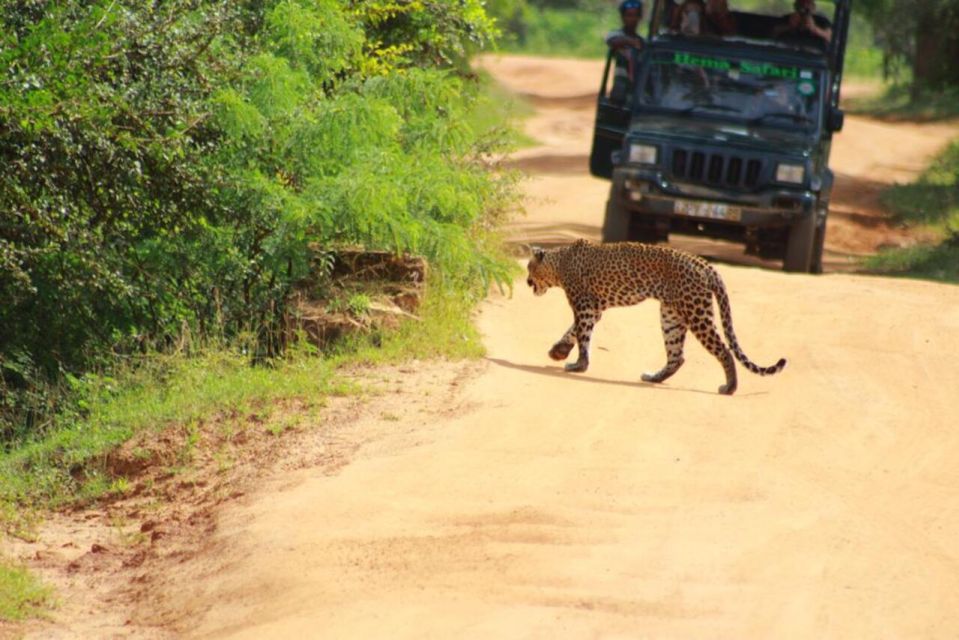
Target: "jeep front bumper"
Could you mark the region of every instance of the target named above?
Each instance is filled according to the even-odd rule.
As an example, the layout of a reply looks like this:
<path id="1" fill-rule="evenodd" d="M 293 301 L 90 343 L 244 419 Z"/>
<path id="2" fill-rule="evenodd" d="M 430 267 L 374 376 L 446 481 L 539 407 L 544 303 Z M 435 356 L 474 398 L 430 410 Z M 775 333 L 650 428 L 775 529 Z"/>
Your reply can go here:
<path id="1" fill-rule="evenodd" d="M 786 226 L 815 212 L 816 206 L 816 195 L 810 191 L 773 188 L 754 193 L 729 192 L 702 186 L 672 182 L 658 172 L 630 167 L 616 168 L 613 179 L 613 195 L 626 209 L 661 218 L 679 218 L 710 222 L 719 222 L 748 227 L 771 227 Z"/>

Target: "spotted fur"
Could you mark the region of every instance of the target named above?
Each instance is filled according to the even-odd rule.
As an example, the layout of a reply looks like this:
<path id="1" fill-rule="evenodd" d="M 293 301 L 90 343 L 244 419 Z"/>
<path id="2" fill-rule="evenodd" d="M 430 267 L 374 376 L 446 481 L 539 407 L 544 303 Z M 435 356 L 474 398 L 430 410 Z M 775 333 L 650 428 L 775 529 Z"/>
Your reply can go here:
<path id="1" fill-rule="evenodd" d="M 547 251 L 536 249 L 528 265 L 528 283 L 535 295 L 543 295 L 549 287 L 562 287 L 574 312 L 574 323 L 550 349 L 549 356 L 555 360 L 565 360 L 578 342 L 580 358 L 574 363 L 565 365 L 567 371 L 582 372 L 588 369 L 591 333 L 603 314 L 610 307 L 635 305 L 650 297 L 661 301 L 661 325 L 667 353 L 667 363 L 659 372 L 643 374 L 642 379 L 648 382 L 663 382 L 674 374 L 684 362 L 683 350 L 687 329 L 722 364 L 727 382 L 718 389 L 720 393 L 732 395 L 737 387 L 737 375 L 733 356 L 751 372 L 763 376 L 778 373 L 787 365 L 784 358 L 771 367 L 759 367 L 744 354 L 734 334 L 729 301 L 725 286 L 716 270 L 700 257 L 666 247 L 633 243 L 593 244 L 580 239 L 571 245 Z M 717 299 L 728 348 L 720 336 L 714 322 L 712 296 Z"/>

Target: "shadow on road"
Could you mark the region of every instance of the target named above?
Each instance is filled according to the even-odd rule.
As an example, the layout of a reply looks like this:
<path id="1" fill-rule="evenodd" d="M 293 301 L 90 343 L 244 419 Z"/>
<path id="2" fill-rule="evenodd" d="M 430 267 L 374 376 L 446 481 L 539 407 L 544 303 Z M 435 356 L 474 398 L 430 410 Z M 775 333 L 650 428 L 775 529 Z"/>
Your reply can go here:
<path id="1" fill-rule="evenodd" d="M 529 92 L 517 92 L 520 98 L 538 108 L 561 108 L 577 110 L 591 110 L 595 108 L 597 103 L 597 92 L 592 92 L 578 95 L 560 96 L 555 96 L 545 95 Z"/>
<path id="2" fill-rule="evenodd" d="M 719 395 L 721 394 L 700 389 L 672 386 L 665 384 L 656 384 L 639 381 L 627 381 L 598 378 L 592 376 L 565 372 L 562 368 L 554 366 L 540 366 L 521 364 L 500 358 L 486 357 L 487 361 L 503 367 L 553 377 L 558 377 L 570 380 L 597 384 L 636 388 L 653 389 L 660 391 L 666 391 L 695 393 L 707 395 Z M 768 392 L 754 392 L 752 393 L 736 393 L 740 397 L 766 395 Z"/>
<path id="3" fill-rule="evenodd" d="M 510 159 L 504 162 L 504 166 L 533 174 L 548 174 L 561 175 L 566 174 L 584 176 L 584 167 L 588 167 L 589 157 L 583 154 L 578 155 L 557 153 L 544 153 L 533 156 L 523 156 Z"/>

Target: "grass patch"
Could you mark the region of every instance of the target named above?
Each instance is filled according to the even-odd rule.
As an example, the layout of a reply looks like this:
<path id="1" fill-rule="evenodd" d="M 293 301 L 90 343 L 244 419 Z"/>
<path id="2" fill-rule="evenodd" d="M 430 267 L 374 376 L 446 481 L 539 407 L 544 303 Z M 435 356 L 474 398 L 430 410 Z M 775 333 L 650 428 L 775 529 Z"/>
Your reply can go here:
<path id="1" fill-rule="evenodd" d="M 185 425 L 202 417 L 226 409 L 248 410 L 251 405 L 294 397 L 320 397 L 336 391 L 335 366 L 329 360 L 295 355 L 267 366 L 250 366 L 249 359 L 238 350 L 211 349 L 192 355 L 150 355 L 110 376 L 88 375 L 73 381 L 77 411 L 57 416 L 45 435 L 27 442 L 0 456 L 0 502 L 19 507 L 57 507 L 77 501 L 84 501 L 122 490 L 121 483 L 106 474 L 106 455 L 139 432 L 148 429 L 161 430 L 174 425 Z"/>
<path id="2" fill-rule="evenodd" d="M 370 364 L 388 364 L 413 359 L 447 358 L 452 359 L 470 359 L 482 357 L 485 353 L 479 333 L 472 321 L 472 310 L 475 306 L 475 299 L 471 296 L 447 292 L 440 294 L 427 295 L 419 311 L 420 321 L 406 320 L 396 331 L 355 336 L 342 342 L 336 349 L 336 357 L 343 362 Z"/>
<path id="3" fill-rule="evenodd" d="M 882 195 L 883 203 L 891 209 L 898 220 L 913 225 L 920 224 L 928 226 L 947 235 L 959 233 L 959 140 L 951 142 L 913 184 L 893 186 Z"/>
<path id="4" fill-rule="evenodd" d="M 210 348 L 191 355 L 151 355 L 111 376 L 89 375 L 72 381 L 78 410 L 57 416 L 46 433 L 0 455 L 0 522 L 9 534 L 29 537 L 33 510 L 60 507 L 123 492 L 127 480 L 111 476 L 107 467 L 109 453 L 143 430 L 164 430 L 175 426 L 188 427 L 199 419 L 227 411 L 268 417 L 271 406 L 281 400 L 300 399 L 317 403 L 325 396 L 358 391 L 342 374 L 345 367 L 358 363 L 382 364 L 416 358 L 476 358 L 484 353 L 480 337 L 470 319 L 476 296 L 456 295 L 437 285 L 424 300 L 419 320 L 405 320 L 397 330 L 354 337 L 337 346 L 332 353 L 318 354 L 311 348 L 293 349 L 288 356 L 267 365 L 251 366 L 249 358 L 238 349 Z"/>
<path id="5" fill-rule="evenodd" d="M 189 355 L 150 355 L 110 376 L 87 375 L 72 382 L 78 410 L 56 416 L 45 434 L 0 454 L 0 527 L 10 534 L 29 539 L 41 510 L 77 504 L 125 492 L 131 486 L 126 478 L 110 476 L 107 465 L 110 452 L 143 431 L 181 428 L 187 434 L 182 462 L 183 471 L 189 469 L 198 438 L 190 437 L 200 419 L 221 412 L 236 412 L 238 422 L 255 413 L 265 420 L 272 435 L 280 436 L 295 425 L 289 418 L 269 424 L 270 405 L 282 400 L 305 399 L 314 407 L 327 395 L 358 392 L 361 388 L 344 376 L 345 369 L 360 364 L 385 364 L 427 358 L 467 359 L 481 357 L 485 351 L 471 319 L 477 296 L 455 294 L 434 282 L 420 309 L 419 320 L 405 320 L 396 331 L 359 336 L 343 342 L 332 353 L 320 354 L 308 347 L 293 349 L 287 358 L 255 367 L 241 349 L 211 348 Z M 50 593 L 26 569 L 0 561 L 0 620 L 18 620 L 38 614 L 49 605 Z M 231 461 L 222 459 L 221 464 L 227 468 Z"/>
<path id="6" fill-rule="evenodd" d="M 844 105 L 848 112 L 891 121 L 934 121 L 945 120 L 959 117 L 959 88 L 951 88 L 934 91 L 924 91 L 915 96 L 908 84 L 904 83 L 891 84 L 883 91 L 875 95 L 848 99 Z"/>
<path id="7" fill-rule="evenodd" d="M 0 559 L 0 621 L 16 621 L 39 615 L 50 603 L 51 593 L 49 589 L 43 585 L 24 568 L 9 564 Z"/>
<path id="8" fill-rule="evenodd" d="M 871 271 L 889 275 L 931 280 L 949 283 L 959 283 L 959 241 L 952 240 L 936 246 L 920 246 L 882 251 L 878 255 L 867 258 L 864 262 L 864 266 Z"/>
<path id="9" fill-rule="evenodd" d="M 959 141 L 954 141 L 947 148 L 923 173 L 913 184 L 893 186 L 883 194 L 883 201 L 893 212 L 896 219 L 905 224 L 926 229 L 941 237 L 940 244 L 888 250 L 865 260 L 864 265 L 867 269 L 886 274 L 929 279 L 946 282 L 959 282 Z"/>
<path id="10" fill-rule="evenodd" d="M 959 232 L 959 140 L 951 143 L 921 175 L 916 182 L 905 185 L 896 185 L 885 191 L 882 197 L 883 203 L 891 209 L 899 221 L 914 225 L 919 224 L 929 226 L 947 235 Z"/>

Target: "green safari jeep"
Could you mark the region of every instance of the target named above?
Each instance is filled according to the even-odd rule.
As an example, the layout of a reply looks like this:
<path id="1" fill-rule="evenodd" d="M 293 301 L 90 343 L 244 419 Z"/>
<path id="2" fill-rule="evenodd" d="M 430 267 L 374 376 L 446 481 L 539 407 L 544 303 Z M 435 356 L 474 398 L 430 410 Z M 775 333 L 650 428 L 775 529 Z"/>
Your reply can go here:
<path id="1" fill-rule="evenodd" d="M 663 242 L 672 233 L 699 235 L 744 243 L 747 253 L 781 260 L 786 271 L 820 273 L 833 174 L 828 165 L 832 136 L 844 126 L 839 98 L 851 0 L 835 0 L 830 42 L 810 36 L 786 38 L 770 36 L 783 17 L 732 11 L 738 28 L 734 37 L 690 36 L 674 33 L 667 26 L 668 0 L 655 1 L 646 46 L 641 52 L 634 52 L 632 85 L 626 92 L 613 90 L 615 51 L 608 56 L 599 95 L 590 166 L 591 174 L 612 180 L 602 232 L 604 241 Z"/>

